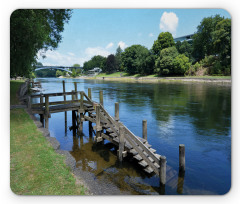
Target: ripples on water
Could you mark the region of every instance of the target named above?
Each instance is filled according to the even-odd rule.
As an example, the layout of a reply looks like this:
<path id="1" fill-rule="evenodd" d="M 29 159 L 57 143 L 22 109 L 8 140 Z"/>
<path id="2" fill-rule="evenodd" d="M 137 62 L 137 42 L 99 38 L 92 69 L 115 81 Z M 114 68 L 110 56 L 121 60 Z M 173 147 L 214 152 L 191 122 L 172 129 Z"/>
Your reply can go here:
<path id="1" fill-rule="evenodd" d="M 120 120 L 136 135 L 141 136 L 142 132 L 142 120 L 147 118 L 148 128 L 148 138 L 149 142 L 158 153 L 167 157 L 167 165 L 172 169 L 166 179 L 172 178 L 167 182 L 164 192 L 159 186 L 159 178 L 156 176 L 149 176 L 142 171 L 135 161 L 130 158 L 125 159 L 122 165 L 118 164 L 116 149 L 110 144 L 105 141 L 104 145 L 94 144 L 88 132 L 88 123 L 84 121 L 83 136 L 76 135 L 74 132 L 69 130 L 71 123 L 71 112 L 68 112 L 68 126 L 65 133 L 64 118 L 64 113 L 60 113 L 52 114 L 49 123 L 49 128 L 52 136 L 56 137 L 61 145 L 61 149 L 69 151 L 76 160 L 79 170 L 87 172 L 97 181 L 101 182 L 105 185 L 113 185 L 121 192 L 127 192 L 131 194 L 222 194 L 227 193 L 231 186 L 231 87 L 204 83 L 161 83 L 157 84 L 141 83 L 128 83 L 110 82 L 98 80 L 66 79 L 66 91 L 70 91 L 74 89 L 74 81 L 78 82 L 78 90 L 82 90 L 86 92 L 88 88 L 92 88 L 92 94 L 93 100 L 98 101 L 99 94 L 99 90 L 103 90 L 104 94 L 104 105 L 110 114 L 114 116 L 114 102 L 120 102 Z M 50 78 L 46 79 L 36 79 L 41 82 L 45 93 L 56 92 L 62 92 L 62 79 Z M 184 177 L 178 177 L 178 144 L 185 144 L 186 150 L 186 171 Z M 49 100 L 62 100 L 62 97 L 54 97 Z"/>

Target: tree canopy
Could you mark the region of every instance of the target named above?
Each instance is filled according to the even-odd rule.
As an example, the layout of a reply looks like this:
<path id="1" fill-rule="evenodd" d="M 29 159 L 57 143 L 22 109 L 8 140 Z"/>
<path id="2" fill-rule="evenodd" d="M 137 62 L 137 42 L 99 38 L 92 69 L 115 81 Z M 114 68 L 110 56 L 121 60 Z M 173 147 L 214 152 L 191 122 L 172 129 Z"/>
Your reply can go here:
<path id="1" fill-rule="evenodd" d="M 112 54 L 108 56 L 106 60 L 105 69 L 106 73 L 112 73 L 116 71 L 116 60 L 114 55 Z"/>
<path id="2" fill-rule="evenodd" d="M 106 58 L 102 56 L 98 55 L 93 57 L 88 61 L 84 62 L 83 68 L 85 72 L 94 68 L 97 67 L 102 68 L 100 69 L 104 70 L 106 61 Z"/>
<path id="3" fill-rule="evenodd" d="M 62 39 L 61 33 L 64 29 L 64 23 L 68 22 L 71 16 L 72 11 L 68 9 L 20 9 L 13 12 L 10 19 L 10 75 L 13 76 L 19 75 L 22 76 L 28 76 L 32 69 L 33 64 L 36 63 L 37 55 L 38 51 L 42 49 L 46 51 L 48 49 L 53 49 L 57 48 L 58 44 Z"/>
<path id="4" fill-rule="evenodd" d="M 162 49 L 163 49 L 174 46 L 175 44 L 172 34 L 168 32 L 161 32 L 158 37 L 158 38 L 154 43 L 152 47 L 153 53 L 158 56 L 159 56 L 160 53 Z"/>

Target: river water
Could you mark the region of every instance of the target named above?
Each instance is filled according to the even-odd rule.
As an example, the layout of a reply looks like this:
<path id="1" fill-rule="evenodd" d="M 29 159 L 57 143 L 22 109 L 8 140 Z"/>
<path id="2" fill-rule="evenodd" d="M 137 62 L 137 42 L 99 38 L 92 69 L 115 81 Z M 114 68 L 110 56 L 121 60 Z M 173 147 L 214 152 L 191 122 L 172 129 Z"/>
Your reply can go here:
<path id="1" fill-rule="evenodd" d="M 60 143 L 60 149 L 69 151 L 76 161 L 78 170 L 91 176 L 93 181 L 101 182 L 105 185 L 113 186 L 120 192 L 134 194 L 224 194 L 228 192 L 231 187 L 231 87 L 224 85 L 218 85 L 211 83 L 146 83 L 116 82 L 99 80 L 73 79 L 41 78 L 35 80 L 40 81 L 44 90 L 43 93 L 62 92 L 62 80 L 65 80 L 66 87 L 66 91 L 70 91 L 74 90 L 74 82 L 77 82 L 78 91 L 85 91 L 86 94 L 88 88 L 92 88 L 92 99 L 99 102 L 99 91 L 103 89 L 104 107 L 114 117 L 114 103 L 119 101 L 120 107 L 120 119 L 135 135 L 142 136 L 142 120 L 147 119 L 148 142 L 156 149 L 158 154 L 166 156 L 167 160 L 167 164 L 171 171 L 170 175 L 167 175 L 167 181 L 164 191 L 159 186 L 159 178 L 156 176 L 150 176 L 144 173 L 140 167 L 133 160 L 126 158 L 122 165 L 118 163 L 116 150 L 113 146 L 105 141 L 105 144 L 97 145 L 93 143 L 92 139 L 89 135 L 88 122 L 84 122 L 83 131 L 83 136 L 76 135 L 73 130 L 70 130 L 72 117 L 70 110 L 67 114 L 67 127 L 65 127 L 64 117 L 64 113 L 53 113 L 49 121 L 49 128 L 51 136 L 56 138 Z M 186 166 L 185 176 L 178 177 L 178 151 L 179 144 L 185 144 Z M 51 97 L 50 101 L 62 100 L 62 97 Z"/>

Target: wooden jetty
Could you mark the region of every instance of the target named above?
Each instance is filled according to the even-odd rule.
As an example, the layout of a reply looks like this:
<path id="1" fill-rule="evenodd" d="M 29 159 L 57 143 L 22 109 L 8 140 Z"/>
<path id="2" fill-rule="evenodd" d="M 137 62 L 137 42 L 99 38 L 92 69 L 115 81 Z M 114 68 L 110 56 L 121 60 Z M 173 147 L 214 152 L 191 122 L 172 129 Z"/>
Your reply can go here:
<path id="1" fill-rule="evenodd" d="M 115 102 L 115 117 L 111 116 L 103 106 L 103 94 L 101 90 L 99 95 L 100 99 L 100 104 L 92 100 L 91 88 L 88 89 L 88 95 L 82 91 L 77 91 L 77 86 L 75 82 L 75 90 L 69 92 L 65 92 L 65 82 L 63 82 L 63 93 L 52 93 L 31 95 L 28 99 L 28 108 L 30 108 L 33 113 L 40 115 L 40 120 L 45 127 L 48 128 L 48 121 L 52 113 L 72 111 L 72 120 L 73 126 L 77 128 L 78 132 L 83 131 L 83 122 L 89 121 L 89 129 L 93 130 L 94 134 L 95 134 L 94 141 L 98 143 L 107 140 L 118 147 L 118 157 L 121 162 L 127 155 L 131 156 L 138 161 L 138 164 L 142 167 L 144 171 L 150 174 L 154 174 L 154 173 L 160 177 L 160 183 L 165 185 L 166 181 L 166 157 L 158 154 L 156 152 L 147 141 L 147 121 L 144 120 L 142 125 L 143 129 L 143 138 L 135 135 L 119 120 L 119 104 Z M 50 102 L 49 98 L 55 97 L 57 96 L 63 96 L 63 100 Z M 31 102 L 33 98 L 39 98 L 40 102 L 34 104 Z M 70 101 L 65 99 L 68 95 L 72 96 Z M 93 127 L 92 124 L 96 124 Z"/>

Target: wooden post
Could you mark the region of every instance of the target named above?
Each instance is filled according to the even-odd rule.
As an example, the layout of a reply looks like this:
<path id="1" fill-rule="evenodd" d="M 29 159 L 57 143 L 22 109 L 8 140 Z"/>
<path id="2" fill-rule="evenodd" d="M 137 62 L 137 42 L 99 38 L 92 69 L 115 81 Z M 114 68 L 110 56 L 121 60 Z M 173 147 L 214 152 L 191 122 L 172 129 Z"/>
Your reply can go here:
<path id="1" fill-rule="evenodd" d="M 74 82 L 75 92 L 76 92 L 77 92 L 77 88 L 77 82 Z M 75 100 L 78 100 L 78 96 L 77 93 L 76 94 L 75 96 Z"/>
<path id="2" fill-rule="evenodd" d="M 91 88 L 88 88 L 88 96 L 91 100 L 92 99 Z"/>
<path id="3" fill-rule="evenodd" d="M 143 139 L 147 140 L 147 120 L 143 120 L 142 123 L 142 135 Z"/>
<path id="4" fill-rule="evenodd" d="M 76 115 L 74 110 L 72 110 L 72 125 L 74 129 L 76 126 Z M 74 93 L 73 95 L 74 90 L 72 90 L 72 102 L 73 104 L 73 100 L 75 99 Z"/>
<path id="5" fill-rule="evenodd" d="M 115 120 L 118 121 L 119 121 L 119 104 L 117 101 L 115 104 Z"/>
<path id="6" fill-rule="evenodd" d="M 67 132 L 67 111 L 64 112 L 65 116 L 65 132 Z M 65 81 L 64 80 L 62 81 L 63 85 L 63 92 L 65 95 L 66 90 L 65 89 Z M 64 101 L 66 101 L 66 95 L 62 96 L 64 97 Z"/>
<path id="7" fill-rule="evenodd" d="M 184 144 L 180 144 L 179 147 L 179 172 L 185 172 L 185 145 Z"/>
<path id="8" fill-rule="evenodd" d="M 40 114 L 40 121 L 44 127 L 44 118 L 43 114 Z M 41 95 L 40 98 L 40 103 L 43 104 L 43 95 Z M 43 109 L 43 106 L 42 107 Z"/>
<path id="9" fill-rule="evenodd" d="M 100 107 L 97 103 L 96 108 L 96 136 L 95 141 L 98 142 L 104 141 L 103 140 L 103 138 L 101 136 L 101 132 L 102 128 L 100 122 Z"/>
<path id="10" fill-rule="evenodd" d="M 99 94 L 100 103 L 103 107 L 103 91 L 100 91 Z"/>
<path id="11" fill-rule="evenodd" d="M 31 96 L 28 96 L 28 108 L 31 109 Z"/>
<path id="12" fill-rule="evenodd" d="M 166 157 L 165 156 L 161 156 L 160 159 L 160 183 L 161 185 L 165 185 L 166 183 Z"/>
<path id="13" fill-rule="evenodd" d="M 123 158 L 124 146 L 124 127 L 122 126 L 120 126 L 119 131 L 119 144 L 118 157 L 120 162 L 122 162 Z"/>
<path id="14" fill-rule="evenodd" d="M 79 94 L 81 95 L 80 102 L 80 109 L 78 114 L 80 114 L 79 118 L 78 131 L 81 132 L 83 131 L 83 124 L 84 114 L 83 116 L 84 108 L 83 101 L 84 97 L 84 93 L 82 92 Z"/>
<path id="15" fill-rule="evenodd" d="M 45 128 L 48 129 L 49 127 L 49 96 L 47 95 L 45 95 Z"/>

